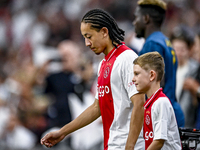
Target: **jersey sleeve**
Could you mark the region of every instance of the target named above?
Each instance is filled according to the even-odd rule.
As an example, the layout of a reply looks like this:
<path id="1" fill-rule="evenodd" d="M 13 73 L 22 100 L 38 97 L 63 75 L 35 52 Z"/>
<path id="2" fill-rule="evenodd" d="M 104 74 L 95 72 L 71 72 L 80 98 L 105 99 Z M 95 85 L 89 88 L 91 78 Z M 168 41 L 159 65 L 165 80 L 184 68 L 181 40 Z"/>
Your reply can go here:
<path id="1" fill-rule="evenodd" d="M 167 140 L 167 136 L 168 126 L 171 122 L 171 115 L 173 111 L 172 109 L 173 109 L 170 102 L 169 101 L 166 97 L 161 97 L 152 105 L 151 114 L 152 118 L 152 122 L 154 134 L 154 140 L 160 139 Z"/>
<path id="2" fill-rule="evenodd" d="M 123 59 L 124 61 L 122 63 L 122 68 L 121 70 L 123 85 L 127 92 L 130 99 L 134 94 L 138 93 L 137 89 L 136 88 L 136 87 L 132 81 L 133 77 L 133 61 L 139 56 L 133 51 L 131 50 L 127 53 L 126 54 Z"/>

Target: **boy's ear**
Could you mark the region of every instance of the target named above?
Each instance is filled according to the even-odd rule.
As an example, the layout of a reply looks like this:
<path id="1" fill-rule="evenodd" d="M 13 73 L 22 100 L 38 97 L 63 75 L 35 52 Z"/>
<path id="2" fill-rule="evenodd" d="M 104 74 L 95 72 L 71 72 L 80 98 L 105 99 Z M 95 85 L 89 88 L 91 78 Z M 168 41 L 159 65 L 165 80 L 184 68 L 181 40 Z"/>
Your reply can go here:
<path id="1" fill-rule="evenodd" d="M 150 73 L 150 81 L 152 81 L 156 79 L 156 72 L 153 70 L 151 70 Z"/>

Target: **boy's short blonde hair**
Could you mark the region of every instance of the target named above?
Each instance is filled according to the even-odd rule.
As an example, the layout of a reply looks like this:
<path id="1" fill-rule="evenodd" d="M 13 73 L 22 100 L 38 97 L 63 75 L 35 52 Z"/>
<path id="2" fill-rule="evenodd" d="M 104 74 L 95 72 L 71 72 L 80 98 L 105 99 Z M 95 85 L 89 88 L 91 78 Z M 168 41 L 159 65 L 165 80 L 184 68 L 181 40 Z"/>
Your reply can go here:
<path id="1" fill-rule="evenodd" d="M 157 81 L 161 81 L 164 75 L 164 70 L 165 66 L 163 57 L 157 52 L 149 52 L 147 53 L 146 53 L 140 56 L 133 61 L 134 66 L 135 65 L 138 65 L 145 70 L 154 70 L 157 74 Z"/>

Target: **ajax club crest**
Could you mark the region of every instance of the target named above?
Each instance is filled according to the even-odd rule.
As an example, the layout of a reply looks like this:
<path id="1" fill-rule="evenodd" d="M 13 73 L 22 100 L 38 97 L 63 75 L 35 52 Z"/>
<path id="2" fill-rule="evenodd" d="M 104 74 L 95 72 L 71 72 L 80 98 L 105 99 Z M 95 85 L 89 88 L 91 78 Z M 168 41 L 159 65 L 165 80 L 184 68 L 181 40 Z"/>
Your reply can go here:
<path id="1" fill-rule="evenodd" d="M 146 115 L 145 120 L 145 122 L 148 126 L 150 123 L 150 119 L 149 115 Z"/>
<path id="2" fill-rule="evenodd" d="M 108 66 L 104 71 L 104 78 L 107 78 L 110 72 L 110 68 Z"/>

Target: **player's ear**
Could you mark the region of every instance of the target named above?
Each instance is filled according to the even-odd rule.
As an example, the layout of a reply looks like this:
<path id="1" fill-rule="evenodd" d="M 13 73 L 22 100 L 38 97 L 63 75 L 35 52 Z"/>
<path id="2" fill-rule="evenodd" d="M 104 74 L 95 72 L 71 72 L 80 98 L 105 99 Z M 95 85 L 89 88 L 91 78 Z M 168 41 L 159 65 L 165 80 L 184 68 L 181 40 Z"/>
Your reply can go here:
<path id="1" fill-rule="evenodd" d="M 108 36 L 108 32 L 109 32 L 107 28 L 105 27 L 103 27 L 100 31 L 103 35 L 103 37 L 107 37 Z"/>
<path id="2" fill-rule="evenodd" d="M 148 24 L 150 20 L 150 16 L 147 14 L 145 15 L 143 15 L 143 19 L 145 24 Z"/>
<path id="3" fill-rule="evenodd" d="M 156 76 L 156 72 L 153 70 L 151 70 L 150 73 L 150 81 L 151 81 L 155 80 Z"/>

